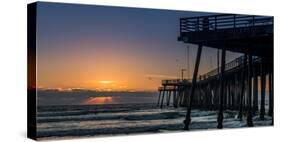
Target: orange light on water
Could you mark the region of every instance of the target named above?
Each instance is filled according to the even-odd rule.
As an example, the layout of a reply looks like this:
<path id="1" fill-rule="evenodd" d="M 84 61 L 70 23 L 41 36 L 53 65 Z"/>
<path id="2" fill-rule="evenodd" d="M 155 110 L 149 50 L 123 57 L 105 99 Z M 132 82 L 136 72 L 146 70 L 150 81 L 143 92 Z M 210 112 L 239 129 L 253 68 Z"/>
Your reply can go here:
<path id="1" fill-rule="evenodd" d="M 89 105 L 102 104 L 112 103 L 113 101 L 112 97 L 90 97 L 86 100 L 85 100 L 83 104 Z"/>

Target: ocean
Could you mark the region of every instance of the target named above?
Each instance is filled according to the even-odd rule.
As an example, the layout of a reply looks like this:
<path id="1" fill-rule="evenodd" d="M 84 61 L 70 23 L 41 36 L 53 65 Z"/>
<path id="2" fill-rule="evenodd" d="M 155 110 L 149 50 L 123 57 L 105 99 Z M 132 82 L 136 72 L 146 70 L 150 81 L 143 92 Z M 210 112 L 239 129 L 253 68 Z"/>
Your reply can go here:
<path id="1" fill-rule="evenodd" d="M 72 138 L 82 137 L 101 136 L 125 135 L 128 134 L 153 133 L 164 132 L 178 132 L 183 131 L 184 126 L 183 122 L 186 112 L 186 108 L 179 108 L 165 107 L 162 109 L 158 108 L 155 103 L 128 103 L 124 104 L 109 104 L 87 105 L 65 105 L 43 106 L 38 106 L 37 121 L 37 135 L 39 139 L 49 139 Z M 210 129 L 216 129 L 217 123 L 217 111 L 208 111 L 192 110 L 191 123 L 190 127 L 191 131 L 195 130 Z M 236 128 L 247 127 L 246 122 L 246 118 L 243 118 L 243 121 L 239 121 L 237 118 L 238 111 L 226 111 L 224 113 L 224 120 L 223 124 L 224 128 Z M 266 116 L 264 121 L 260 120 L 258 115 L 253 115 L 253 121 L 255 126 L 271 126 L 271 117 Z"/>

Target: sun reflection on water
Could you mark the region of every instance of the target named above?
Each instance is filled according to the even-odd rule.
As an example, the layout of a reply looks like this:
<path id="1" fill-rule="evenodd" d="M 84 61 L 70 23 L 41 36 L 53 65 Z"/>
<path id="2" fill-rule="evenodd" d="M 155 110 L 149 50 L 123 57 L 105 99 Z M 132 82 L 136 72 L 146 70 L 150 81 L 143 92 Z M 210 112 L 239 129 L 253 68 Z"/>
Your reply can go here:
<path id="1" fill-rule="evenodd" d="M 83 104 L 89 105 L 102 104 L 106 104 L 114 102 L 113 101 L 112 97 L 108 96 L 106 97 L 90 97 L 85 100 Z"/>

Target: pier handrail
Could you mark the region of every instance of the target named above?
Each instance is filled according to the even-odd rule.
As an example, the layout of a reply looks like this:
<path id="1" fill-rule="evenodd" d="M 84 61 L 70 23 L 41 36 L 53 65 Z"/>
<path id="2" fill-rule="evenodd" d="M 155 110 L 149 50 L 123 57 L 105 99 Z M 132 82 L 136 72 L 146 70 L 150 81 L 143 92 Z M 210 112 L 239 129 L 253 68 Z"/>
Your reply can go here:
<path id="1" fill-rule="evenodd" d="M 231 61 L 226 64 L 225 65 L 225 71 L 227 71 L 231 70 L 235 68 L 241 67 L 243 64 L 244 56 L 241 56 Z M 183 79 L 185 80 L 177 79 L 171 79 L 169 80 L 162 80 L 162 85 L 174 85 L 176 84 L 180 85 L 180 84 L 184 85 L 188 83 L 191 83 L 191 80 L 189 79 Z M 208 78 L 211 77 L 215 76 L 219 74 L 219 71 L 221 67 L 214 69 L 204 74 L 198 76 L 197 80 L 203 80 Z M 261 58 L 256 56 L 253 56 L 253 60 L 252 58 L 253 63 L 256 63 L 261 61 Z M 248 65 L 248 61 L 247 59 L 247 63 Z"/>
<path id="2" fill-rule="evenodd" d="M 167 80 L 162 80 L 162 84 L 188 84 L 186 83 L 190 82 L 190 80 L 184 79 L 185 80 L 179 79 L 171 79 Z"/>
<path id="3" fill-rule="evenodd" d="M 234 28 L 232 29 L 246 27 L 260 26 L 269 25 L 273 25 L 273 17 L 257 16 L 244 15 L 228 14 L 222 14 L 220 15 L 203 16 L 197 17 L 180 18 L 180 33 L 192 32 L 201 31 L 213 31 L 221 29 L 227 29 Z"/>
<path id="4" fill-rule="evenodd" d="M 225 65 L 225 71 L 227 71 L 233 69 L 242 65 L 243 65 L 244 56 L 241 56 L 237 58 L 226 64 Z M 198 79 L 200 80 L 209 78 L 210 77 L 215 76 L 219 74 L 220 67 L 215 69 L 214 69 L 202 75 L 200 75 Z M 254 56 L 253 59 L 253 63 L 255 63 L 262 60 L 261 59 L 261 58 Z M 247 63 L 248 65 L 248 61 L 247 59 Z"/>
<path id="5" fill-rule="evenodd" d="M 158 89 L 159 91 L 164 90 L 175 90 L 179 88 L 176 86 L 164 86 L 166 87 L 160 86 L 162 87 L 158 87 Z"/>

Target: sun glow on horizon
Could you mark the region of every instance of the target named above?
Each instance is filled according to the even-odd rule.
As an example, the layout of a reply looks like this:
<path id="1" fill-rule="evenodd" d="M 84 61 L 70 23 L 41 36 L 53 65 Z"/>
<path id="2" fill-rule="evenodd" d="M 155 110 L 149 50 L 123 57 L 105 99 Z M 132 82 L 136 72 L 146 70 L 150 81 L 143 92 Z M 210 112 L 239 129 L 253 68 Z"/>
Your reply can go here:
<path id="1" fill-rule="evenodd" d="M 112 84 L 114 82 L 110 80 L 102 80 L 100 81 L 99 82 L 99 83 L 104 84 Z"/>
<path id="2" fill-rule="evenodd" d="M 85 11 L 75 6 L 44 6 L 38 13 L 38 22 L 40 26 L 37 27 L 36 66 L 36 80 L 37 86 L 29 86 L 29 88 L 35 88 L 39 85 L 42 90 L 75 91 L 83 90 L 104 91 L 126 91 L 130 92 L 141 91 L 150 91 L 157 92 L 162 80 L 169 79 L 176 79 L 181 77 L 181 69 L 187 68 L 187 49 L 185 44 L 182 44 L 175 39 L 178 35 L 178 29 L 176 28 L 178 21 L 176 20 L 184 15 L 194 16 L 195 13 L 164 11 L 150 10 L 151 14 L 147 15 L 140 14 L 143 11 L 128 13 L 131 9 L 121 11 L 117 8 L 90 8 Z M 198 74 L 206 73 L 212 68 L 217 56 L 217 50 L 212 48 L 204 48 Z M 193 65 L 196 59 L 197 45 L 188 44 L 190 57 L 188 61 L 192 64 L 189 69 L 192 72 L 194 68 Z M 226 61 L 237 56 L 232 53 L 228 53 Z M 183 75 L 190 78 L 191 75 L 184 71 Z M 204 15 L 207 13 L 196 13 L 200 15 Z M 110 9 L 104 14 L 105 9 Z M 109 18 L 104 18 L 104 15 L 109 16 Z M 58 9 L 60 14 L 56 13 Z M 143 28 L 134 28 L 139 26 Z M 73 15 L 75 10 L 75 18 Z M 117 23 L 115 19 L 119 19 Z"/>

